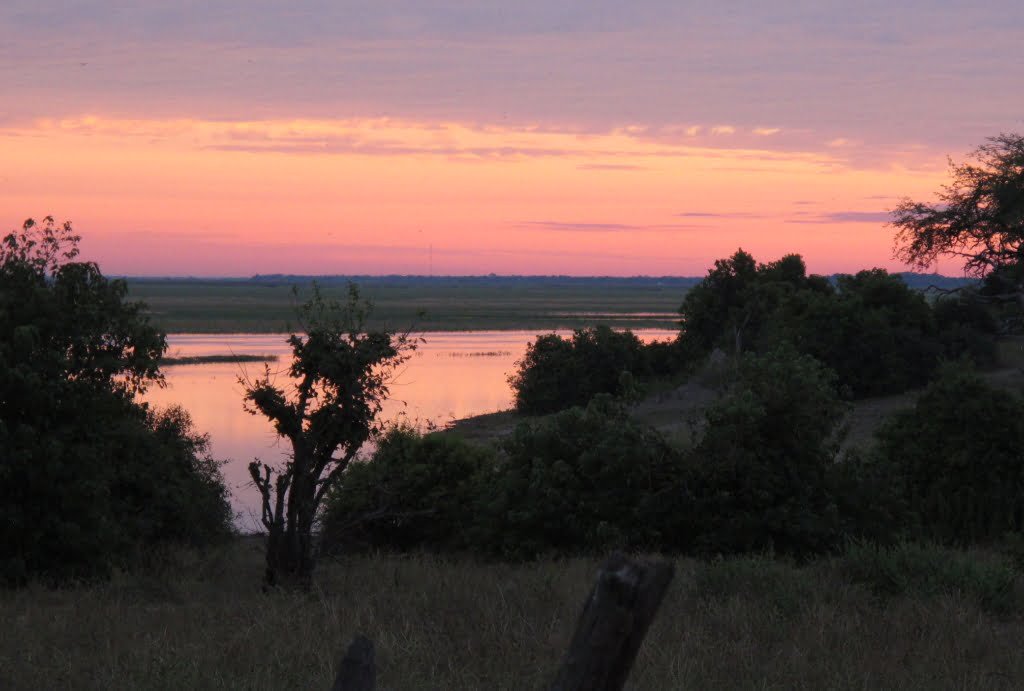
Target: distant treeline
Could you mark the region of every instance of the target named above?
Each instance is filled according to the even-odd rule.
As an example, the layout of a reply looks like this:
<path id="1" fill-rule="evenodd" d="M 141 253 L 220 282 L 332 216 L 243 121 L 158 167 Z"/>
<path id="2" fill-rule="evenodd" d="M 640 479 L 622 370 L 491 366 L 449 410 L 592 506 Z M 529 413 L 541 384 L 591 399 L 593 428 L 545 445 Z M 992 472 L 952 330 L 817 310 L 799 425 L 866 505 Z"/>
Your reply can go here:
<path id="1" fill-rule="evenodd" d="M 216 285 L 223 284 L 304 285 L 315 281 L 324 285 L 355 283 L 362 286 L 384 285 L 480 286 L 525 285 L 544 287 L 572 286 L 617 287 L 651 287 L 688 289 L 702 282 L 705 277 L 669 276 L 633 276 L 629 277 L 544 275 L 499 275 L 493 274 L 474 276 L 373 275 L 323 275 L 257 274 L 250 277 L 127 277 L 132 283 L 184 283 Z M 934 273 L 902 272 L 898 274 L 909 287 L 922 290 L 933 286 L 944 291 L 977 283 L 974 279 L 944 276 Z M 840 274 L 832 274 L 828 279 L 835 284 Z"/>

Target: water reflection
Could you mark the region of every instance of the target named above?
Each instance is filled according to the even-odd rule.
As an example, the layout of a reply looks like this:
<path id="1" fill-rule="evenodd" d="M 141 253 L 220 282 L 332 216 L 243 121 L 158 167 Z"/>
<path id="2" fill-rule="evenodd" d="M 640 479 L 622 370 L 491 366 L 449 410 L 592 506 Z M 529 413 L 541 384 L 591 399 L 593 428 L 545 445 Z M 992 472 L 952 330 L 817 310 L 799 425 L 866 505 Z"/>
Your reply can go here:
<path id="1" fill-rule="evenodd" d="M 395 378 L 383 411 L 384 420 L 395 420 L 403 415 L 413 422 L 442 425 L 454 419 L 507 409 L 512 404 L 512 393 L 506 378 L 537 333 L 533 331 L 479 331 L 424 334 L 425 340 Z M 165 370 L 167 388 L 148 391 L 145 399 L 159 406 L 179 404 L 191 413 L 198 430 L 210 433 L 213 456 L 230 460 L 223 470 L 233 493 L 233 505 L 239 516 L 238 527 L 248 530 L 258 526 L 259 495 L 251 485 L 246 465 L 256 457 L 271 463 L 282 460 L 287 450 L 264 418 L 249 415 L 242 410 L 243 389 L 238 377 L 260 375 L 264 366 L 260 363 L 228 364 L 176 365 Z M 270 363 L 272 371 L 280 370 L 282 383 L 286 382 L 285 370 L 290 361 L 290 350 L 283 334 L 170 334 L 168 356 L 183 357 L 222 354 L 279 355 L 279 361 Z M 673 338 L 676 332 L 664 330 L 636 330 L 644 341 Z"/>

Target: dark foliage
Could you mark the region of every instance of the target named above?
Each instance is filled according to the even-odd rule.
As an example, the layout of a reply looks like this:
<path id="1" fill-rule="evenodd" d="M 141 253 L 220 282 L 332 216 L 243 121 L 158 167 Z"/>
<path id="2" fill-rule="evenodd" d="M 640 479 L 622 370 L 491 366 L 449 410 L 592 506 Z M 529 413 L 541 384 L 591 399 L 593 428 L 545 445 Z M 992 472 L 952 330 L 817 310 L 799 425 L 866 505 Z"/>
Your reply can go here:
<path id="1" fill-rule="evenodd" d="M 892 212 L 892 226 L 896 229 L 895 246 L 897 256 L 905 262 L 919 268 L 932 267 L 942 256 L 962 259 L 965 275 L 984 278 L 981 294 L 991 304 L 998 307 L 1004 330 L 1019 332 L 1024 324 L 1024 283 L 1021 279 L 1024 256 L 1024 135 L 1004 133 L 990 138 L 971 154 L 969 162 L 958 164 L 950 161 L 951 182 L 940 189 L 935 203 L 925 203 L 904 199 Z"/>
<path id="2" fill-rule="evenodd" d="M 438 552 L 463 549 L 467 543 L 466 532 L 475 521 L 472 511 L 483 482 L 493 471 L 494 453 L 443 434 L 422 435 L 410 428 L 396 427 L 385 433 L 369 461 L 351 463 L 343 475 L 343 481 L 327 494 L 321 522 L 322 534 L 321 549 L 327 553 L 349 552 L 368 548 L 401 551 L 424 549 Z"/>
<path id="3" fill-rule="evenodd" d="M 934 314 L 923 294 L 908 287 L 899 276 L 877 269 L 836 276 L 834 283 L 820 276 L 807 276 L 801 257 L 791 254 L 774 263 L 758 264 L 742 249 L 729 259 L 719 260 L 706 279 L 688 293 L 681 308 L 682 324 L 678 350 L 692 360 L 703 358 L 715 347 L 732 353 L 765 352 L 784 344 L 815 358 L 837 372 L 839 385 L 852 396 L 861 397 L 899 392 L 925 384 L 941 357 L 973 356 L 981 364 L 991 363 L 994 354 L 993 331 L 985 308 L 965 297 L 955 302 L 950 298 L 941 301 Z"/>
<path id="4" fill-rule="evenodd" d="M 879 269 L 838 276 L 835 290 L 805 291 L 790 296 L 774 314 L 771 342 L 790 343 L 801 352 L 811 355 L 835 371 L 841 386 L 847 387 L 853 396 L 860 397 L 900 392 L 925 383 L 943 352 L 930 307 L 922 294 L 909 288 L 899 277 Z"/>
<path id="5" fill-rule="evenodd" d="M 157 363 L 166 346 L 163 334 L 149 324 L 139 304 L 125 303 L 125 283 L 104 278 L 95 264 L 74 262 L 77 238 L 68 223 L 58 227 L 49 217 L 41 226 L 28 220 L 20 233 L 8 234 L 0 248 L 0 568 L 3 581 L 15 583 L 38 577 L 56 580 L 104 575 L 114 564 L 130 564 L 156 545 L 172 543 L 206 544 L 230 531 L 230 512 L 216 463 L 209 458 L 206 439 L 194 432 L 187 414 L 177 408 L 157 415 L 134 401 L 134 395 L 161 381 Z"/>
<path id="6" fill-rule="evenodd" d="M 629 395 L 635 392 L 636 378 L 651 373 L 651 362 L 644 344 L 630 331 L 618 332 L 604 325 L 576 330 L 568 340 L 555 334 L 541 335 L 530 345 L 522 359 L 517 362 L 517 371 L 508 378 L 515 394 L 516 410 L 528 414 L 544 414 L 587 403 L 595 394 Z M 672 354 L 664 350 L 669 346 L 657 346 L 657 367 L 671 368 Z"/>
<path id="7" fill-rule="evenodd" d="M 535 423 L 522 423 L 503 447 L 506 454 L 494 475 L 483 482 L 472 546 L 478 551 L 508 558 L 530 558 L 547 553 L 595 553 L 614 547 L 630 549 L 659 546 L 667 524 L 666 513 L 685 505 L 685 497 L 681 495 L 681 458 L 655 430 L 640 426 L 630 418 L 622 406 L 607 396 L 598 396 L 585 408 L 572 408 Z"/>
<path id="8" fill-rule="evenodd" d="M 940 256 L 955 256 L 963 259 L 966 274 L 983 277 L 997 267 L 1020 264 L 1024 254 L 1024 137 L 1016 134 L 1002 134 L 991 138 L 971 154 L 972 163 L 950 164 L 952 181 L 939 191 L 937 204 L 927 204 L 905 199 L 893 212 L 892 224 L 897 230 L 895 239 L 897 254 L 902 261 L 920 268 L 932 266 Z"/>
<path id="9" fill-rule="evenodd" d="M 834 487 L 833 472 L 836 450 L 836 429 L 843 411 L 834 387 L 834 374 L 812 358 L 786 349 L 759 355 L 748 354 L 741 360 L 736 381 L 727 395 L 708 410 L 705 434 L 693 453 L 692 495 L 698 524 L 690 546 L 684 541 L 678 547 L 706 553 L 726 553 L 770 550 L 801 555 L 835 549 L 841 537 L 841 522 Z"/>
<path id="10" fill-rule="evenodd" d="M 990 387 L 963 362 L 945 364 L 936 380 L 923 393 L 913 408 L 896 414 L 878 433 L 878 463 L 887 471 L 903 500 L 916 519 L 916 530 L 921 535 L 946 542 L 963 543 L 996 540 L 1006 533 L 1024 530 L 1024 411 L 1024 399 L 1010 392 Z"/>
<path id="11" fill-rule="evenodd" d="M 974 290 L 965 290 L 958 293 L 939 297 L 932 305 L 938 337 L 942 345 L 944 357 L 948 359 L 968 358 L 979 367 L 985 368 L 995 366 L 997 359 L 996 336 L 1000 329 L 1000 322 L 994 314 L 992 304 L 985 302 Z"/>
<path id="12" fill-rule="evenodd" d="M 246 412 L 266 417 L 291 448 L 291 459 L 282 467 L 275 468 L 255 460 L 248 469 L 262 496 L 262 522 L 268 533 L 266 586 L 295 585 L 308 589 L 314 566 L 312 531 L 323 497 L 339 480 L 362 446 L 382 429 L 378 416 L 389 391 L 390 377 L 417 344 L 409 335 L 365 330 L 365 322 L 372 305 L 361 299 L 356 285 L 350 284 L 346 302 L 327 299 L 314 283 L 312 297 L 297 310 L 303 334 L 291 334 L 287 340 L 292 350 L 292 361 L 286 372 L 290 385 L 282 386 L 268 364 L 262 376 L 254 381 L 240 380 L 245 390 L 244 404 Z"/>

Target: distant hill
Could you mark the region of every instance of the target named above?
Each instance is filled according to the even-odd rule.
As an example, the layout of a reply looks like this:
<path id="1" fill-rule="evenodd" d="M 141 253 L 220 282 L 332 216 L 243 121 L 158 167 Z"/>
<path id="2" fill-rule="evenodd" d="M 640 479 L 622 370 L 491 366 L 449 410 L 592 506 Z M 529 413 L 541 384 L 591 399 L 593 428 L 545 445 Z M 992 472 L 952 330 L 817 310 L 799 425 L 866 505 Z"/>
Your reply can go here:
<path id="1" fill-rule="evenodd" d="M 949 290 L 970 285 L 977 283 L 977 279 L 961 277 L 949 277 L 934 273 L 927 273 L 901 272 L 900 275 L 907 284 L 912 288 L 923 290 L 933 286 L 940 289 Z"/>

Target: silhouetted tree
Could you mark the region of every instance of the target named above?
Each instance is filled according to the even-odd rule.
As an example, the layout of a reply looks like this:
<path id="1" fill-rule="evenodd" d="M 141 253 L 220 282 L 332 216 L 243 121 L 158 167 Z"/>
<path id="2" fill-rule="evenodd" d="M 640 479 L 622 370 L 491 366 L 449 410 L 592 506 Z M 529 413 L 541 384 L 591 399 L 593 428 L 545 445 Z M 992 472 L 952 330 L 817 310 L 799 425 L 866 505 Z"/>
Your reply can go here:
<path id="1" fill-rule="evenodd" d="M 157 544 L 173 542 L 204 543 L 229 531 L 231 515 L 217 463 L 209 457 L 206 437 L 196 433 L 186 413 L 178 408 L 159 414 L 134 401 L 135 395 L 162 381 L 157 362 L 166 348 L 165 336 L 149 322 L 140 303 L 126 302 L 126 282 L 106 279 L 94 263 L 76 262 L 78 237 L 68 222 L 58 226 L 50 216 L 38 224 L 30 219 L 0 242 L 0 580 L 17 583 L 36 576 L 56 580 L 102 575 L 116 564 L 127 565 Z"/>
<path id="2" fill-rule="evenodd" d="M 362 446 L 381 429 L 377 418 L 388 392 L 389 378 L 416 345 L 410 335 L 363 331 L 370 304 L 360 299 L 358 289 L 350 283 L 346 302 L 326 298 L 314 283 L 312 297 L 299 308 L 299 322 L 305 334 L 293 334 L 286 340 L 292 349 L 293 361 L 287 372 L 293 383 L 287 389 L 277 384 L 268 364 L 263 376 L 253 381 L 243 380 L 246 412 L 267 417 L 273 424 L 278 435 L 288 440 L 291 447 L 290 460 L 280 469 L 255 460 L 248 468 L 262 496 L 262 522 L 268 531 L 265 582 L 268 587 L 288 583 L 308 587 L 314 565 L 312 531 L 323 497 L 337 481 Z"/>
<path id="3" fill-rule="evenodd" d="M 1001 134 L 989 139 L 971 154 L 971 162 L 956 164 L 950 160 L 951 182 L 940 189 L 936 203 L 929 204 L 905 199 L 893 210 L 891 225 L 896 229 L 895 244 L 897 257 L 907 263 L 920 268 L 931 267 L 942 255 L 963 259 L 965 274 L 985 279 L 978 296 L 983 300 L 998 307 L 1003 330 L 1019 330 L 1024 322 L 1024 204 L 1024 136 L 1017 134 Z"/>
<path id="4" fill-rule="evenodd" d="M 905 199 L 893 210 L 891 224 L 897 231 L 895 240 L 897 255 L 902 261 L 920 268 L 931 267 L 940 256 L 961 257 L 967 274 L 982 277 L 1002 266 L 1020 264 L 1024 254 L 1024 135 L 1000 134 L 976 149 L 971 156 L 975 163 L 950 164 L 952 181 L 940 190 L 937 203 L 928 204 Z"/>

